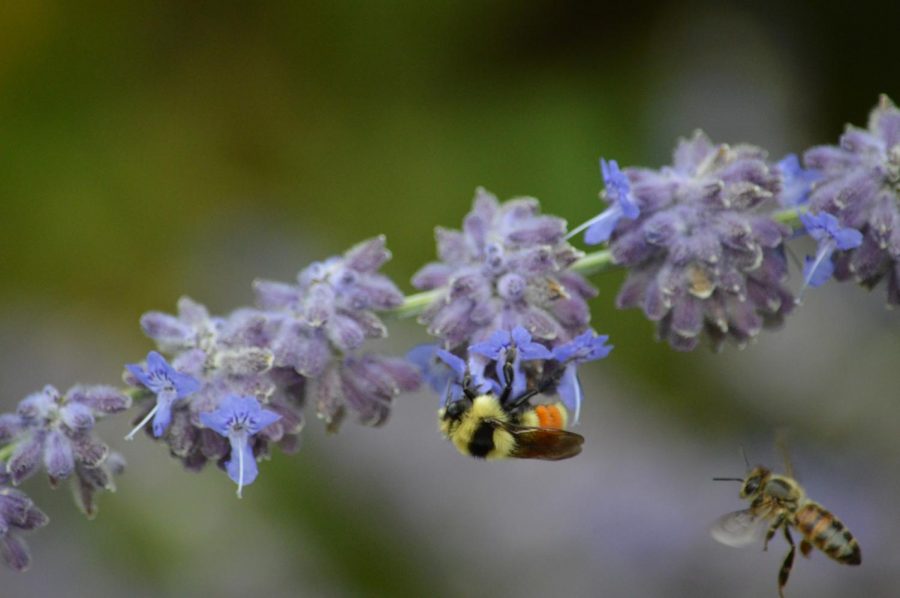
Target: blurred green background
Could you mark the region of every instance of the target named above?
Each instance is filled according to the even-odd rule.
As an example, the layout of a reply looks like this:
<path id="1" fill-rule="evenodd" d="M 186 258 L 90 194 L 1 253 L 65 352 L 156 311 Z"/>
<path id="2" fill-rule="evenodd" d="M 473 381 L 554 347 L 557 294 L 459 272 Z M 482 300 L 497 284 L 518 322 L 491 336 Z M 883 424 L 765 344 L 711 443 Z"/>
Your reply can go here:
<path id="1" fill-rule="evenodd" d="M 411 273 L 433 256 L 433 226 L 458 226 L 479 184 L 503 197 L 534 195 L 545 209 L 576 224 L 600 210 L 598 156 L 649 167 L 666 163 L 676 138 L 701 126 L 717 141 L 758 143 L 777 156 L 836 139 L 846 121 L 862 125 L 880 92 L 900 100 L 895 34 L 897 3 L 858 3 L 538 2 L 55 2 L 35 0 L 0 5 L 0 406 L 5 410 L 45 383 L 117 382 L 123 363 L 137 361 L 150 347 L 136 323 L 144 310 L 169 310 L 186 293 L 220 314 L 252 300 L 249 284 L 255 276 L 287 280 L 307 262 L 340 252 L 357 241 L 384 232 L 395 257 L 385 270 L 408 292 Z M 796 596 L 889 595 L 900 581 L 900 526 L 897 522 L 900 320 L 883 309 L 883 289 L 871 294 L 833 283 L 813 293 L 783 331 L 765 334 L 748 350 L 680 355 L 652 341 L 652 326 L 637 312 L 612 309 L 621 272 L 595 276 L 594 324 L 617 345 L 610 359 L 586 369 L 585 455 L 567 463 L 478 463 L 462 458 L 437 435 L 432 395 L 401 396 L 392 420 L 379 431 L 348 424 L 338 436 L 326 436 L 312 417 L 301 453 L 262 464 L 260 479 L 237 502 L 230 481 L 217 470 L 189 475 L 144 437 L 126 446 L 127 417 L 104 424 L 105 434 L 131 463 L 117 494 L 103 497 L 97 521 L 80 519 L 64 490 L 51 492 L 37 479 L 26 488 L 54 521 L 29 539 L 36 563 L 24 576 L 0 570 L 2 596 L 134 596 L 457 595 L 772 596 L 784 545 L 738 551 L 713 543 L 706 529 L 718 515 L 741 507 L 735 485 L 713 484 L 712 475 L 741 475 L 740 443 L 756 460 L 780 467 L 771 445 L 776 428 L 789 427 L 798 468 L 811 495 L 836 512 L 860 538 L 865 558 L 861 569 L 842 568 L 820 554 L 796 565 L 789 589 Z M 397 355 L 426 337 L 412 322 L 400 322 L 384 347 Z"/>

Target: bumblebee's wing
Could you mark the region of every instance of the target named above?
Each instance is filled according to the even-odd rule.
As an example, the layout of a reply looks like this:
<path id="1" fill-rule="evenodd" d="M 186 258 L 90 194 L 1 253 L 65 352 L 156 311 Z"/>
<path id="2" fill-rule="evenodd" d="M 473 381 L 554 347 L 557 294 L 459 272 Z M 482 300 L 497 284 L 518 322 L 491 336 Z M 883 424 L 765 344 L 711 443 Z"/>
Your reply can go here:
<path id="1" fill-rule="evenodd" d="M 515 446 L 510 456 L 515 458 L 553 460 L 560 460 L 570 458 L 580 453 L 584 439 L 581 435 L 561 429 L 520 426 L 506 423 L 502 426 L 512 434 L 515 440 Z"/>
<path id="2" fill-rule="evenodd" d="M 758 516 L 750 509 L 746 509 L 729 513 L 716 520 L 710 531 L 713 538 L 723 544 L 734 547 L 742 547 L 757 542 L 762 539 L 766 528 L 766 522 L 765 518 Z"/>

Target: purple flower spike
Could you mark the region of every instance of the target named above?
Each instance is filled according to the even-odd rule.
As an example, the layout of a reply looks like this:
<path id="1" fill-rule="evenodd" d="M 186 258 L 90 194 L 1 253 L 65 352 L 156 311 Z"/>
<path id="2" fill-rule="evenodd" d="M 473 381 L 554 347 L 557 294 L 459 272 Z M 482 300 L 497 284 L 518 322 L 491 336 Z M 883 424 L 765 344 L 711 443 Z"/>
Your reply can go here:
<path id="1" fill-rule="evenodd" d="M 153 433 L 155 437 L 160 438 L 168 427 L 171 421 L 171 412 L 173 403 L 190 395 L 200 390 L 204 384 L 192 376 L 177 371 L 168 363 L 162 355 L 155 351 L 151 351 L 148 355 L 146 361 L 146 369 L 137 364 L 126 365 L 127 369 L 140 385 L 144 386 L 156 395 L 156 404 L 144 418 L 125 438 L 131 441 L 137 432 L 153 418 Z"/>
<path id="2" fill-rule="evenodd" d="M 867 129 L 848 126 L 838 146 L 821 146 L 810 149 L 804 155 L 805 165 L 822 171 L 822 178 L 813 185 L 809 201 L 812 212 L 833 214 L 842 227 L 859 230 L 863 242 L 845 249 L 835 246 L 831 259 L 821 259 L 822 264 L 833 263 L 834 278 L 841 281 L 853 278 L 864 287 L 872 289 L 884 279 L 887 287 L 887 304 L 900 306 L 900 110 L 885 96 L 881 96 L 879 103 L 871 113 Z M 817 269 L 810 267 L 813 278 L 828 278 L 821 273 L 820 265 Z"/>
<path id="3" fill-rule="evenodd" d="M 226 470 L 230 478 L 238 484 L 237 495 L 241 499 L 243 486 L 251 484 L 257 477 L 258 471 L 256 460 L 250 445 L 250 439 L 268 426 L 282 419 L 279 414 L 263 408 L 254 397 L 231 395 L 222 400 L 215 411 L 201 413 L 199 417 L 202 424 L 229 440 L 231 448 L 231 454 L 226 464 Z"/>
<path id="4" fill-rule="evenodd" d="M 640 214 L 640 209 L 631 194 L 631 185 L 629 179 L 619 168 L 618 164 L 615 160 L 607 161 L 601 157 L 600 165 L 605 187 L 603 197 L 612 204 L 602 213 L 572 230 L 565 238 L 571 238 L 586 229 L 584 240 L 586 244 L 595 245 L 608 241 L 621 218 L 636 219 Z"/>
<path id="5" fill-rule="evenodd" d="M 783 245 L 793 232 L 765 213 L 776 206 L 783 175 L 768 163 L 765 152 L 755 146 L 715 144 L 699 130 L 691 139 L 682 139 L 675 150 L 672 165 L 658 170 L 627 168 L 623 170 L 631 185 L 631 194 L 641 211 L 634 220 L 620 220 L 608 242 L 613 260 L 630 271 L 617 299 L 618 308 L 640 307 L 648 318 L 657 323 L 657 334 L 677 350 L 685 351 L 695 349 L 705 335 L 716 349 L 728 338 L 743 346 L 766 326 L 776 327 L 794 306 L 793 297 L 786 286 L 787 264 Z"/>
<path id="6" fill-rule="evenodd" d="M 807 256 L 804 265 L 804 286 L 817 287 L 825 283 L 832 275 L 834 271 L 832 260 L 832 254 L 837 250 L 843 251 L 853 249 L 861 245 L 863 240 L 862 232 L 850 227 L 843 227 L 835 216 L 825 212 L 817 214 L 804 213 L 799 216 L 810 236 L 818 242 L 819 246 L 815 257 Z"/>

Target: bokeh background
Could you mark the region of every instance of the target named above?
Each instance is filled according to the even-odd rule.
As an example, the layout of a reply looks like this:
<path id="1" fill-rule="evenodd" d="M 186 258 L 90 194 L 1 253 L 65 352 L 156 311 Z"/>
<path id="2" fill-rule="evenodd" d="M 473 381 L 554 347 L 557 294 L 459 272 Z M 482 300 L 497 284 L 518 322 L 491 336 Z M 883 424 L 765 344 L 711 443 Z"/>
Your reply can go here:
<path id="1" fill-rule="evenodd" d="M 32 0 L 0 4 L 0 409 L 11 410 L 20 398 L 50 382 L 63 389 L 76 382 L 112 383 L 150 348 L 136 322 L 149 309 L 172 310 L 179 295 L 188 294 L 220 314 L 252 300 L 249 282 L 256 277 L 288 280 L 307 262 L 341 252 L 356 241 L 384 232 L 395 257 L 385 270 L 408 292 L 410 275 L 433 255 L 433 225 L 458 226 L 478 184 L 502 196 L 536 195 L 546 211 L 579 222 L 600 210 L 598 156 L 649 167 L 667 163 L 676 138 L 702 126 L 715 140 L 763 144 L 774 157 L 836 139 L 846 121 L 862 124 L 881 91 L 900 99 L 896 43 L 897 3 L 755 2 L 746 6 L 696 2 L 363 2 L 348 0 L 249 2 L 60 2 Z M 584 368 L 586 453 L 566 463 L 480 463 L 460 457 L 436 432 L 436 398 L 425 393 L 400 397 L 389 424 L 376 431 L 349 423 L 332 437 L 311 417 L 300 454 L 263 463 L 261 478 L 236 501 L 233 484 L 218 470 L 190 475 L 147 438 L 121 442 L 130 418 L 105 422 L 103 432 L 130 460 L 117 494 L 102 497 L 100 517 L 90 522 L 78 515 L 65 489 L 53 492 L 38 478 L 25 487 L 53 522 L 29 538 L 35 565 L 22 576 L 0 569 L 1 596 L 622 596 L 773 596 L 785 543 L 739 550 L 717 545 L 707 531 L 718 515 L 741 507 L 735 483 L 713 483 L 710 477 L 742 475 L 741 444 L 753 460 L 781 468 L 773 443 L 776 429 L 789 428 L 795 465 L 809 493 L 840 516 L 861 541 L 864 565 L 843 568 L 820 553 L 797 563 L 788 589 L 791 596 L 893 596 L 900 581 L 900 434 L 900 315 L 883 309 L 883 295 L 833 283 L 810 294 L 783 331 L 765 333 L 746 351 L 676 353 L 652 341 L 652 327 L 637 311 L 617 312 L 612 305 L 622 273 L 595 275 L 594 327 L 611 335 L 616 348 L 610 359 Z M 399 354 L 426 336 L 412 321 L 394 323 L 384 350 Z"/>

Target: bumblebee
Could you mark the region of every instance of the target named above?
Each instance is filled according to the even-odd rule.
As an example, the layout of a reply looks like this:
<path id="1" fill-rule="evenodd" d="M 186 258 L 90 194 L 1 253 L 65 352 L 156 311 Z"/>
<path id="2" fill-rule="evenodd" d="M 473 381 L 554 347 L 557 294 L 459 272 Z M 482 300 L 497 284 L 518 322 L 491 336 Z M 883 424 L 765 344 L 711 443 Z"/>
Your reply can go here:
<path id="1" fill-rule="evenodd" d="M 785 452 L 787 475 L 779 475 L 762 466 L 755 467 L 743 478 L 714 478 L 714 480 L 741 481 L 740 498 L 752 501 L 749 508 L 724 515 L 716 522 L 711 531 L 713 538 L 724 544 L 732 546 L 744 546 L 758 539 L 767 523 L 764 545 L 764 550 L 780 528 L 790 548 L 779 570 L 778 581 L 779 597 L 784 597 L 784 589 L 793 565 L 796 547 L 790 531 L 792 527 L 801 534 L 800 553 L 808 558 L 814 546 L 839 563 L 858 566 L 861 562 L 861 552 L 857 541 L 846 527 L 836 516 L 820 505 L 808 499 L 803 489 L 795 480 Z"/>
<path id="2" fill-rule="evenodd" d="M 521 458 L 526 459 L 559 460 L 572 457 L 580 453 L 584 439 L 581 435 L 565 430 L 569 420 L 567 408 L 560 401 L 549 404 L 530 405 L 529 401 L 552 385 L 555 380 L 548 382 L 517 397 L 512 397 L 513 365 L 508 362 L 503 369 L 506 385 L 501 394 L 483 394 L 473 387 L 471 378 L 467 372 L 463 380 L 461 397 L 449 402 L 438 414 L 440 428 L 444 436 L 450 440 L 462 454 L 481 459 Z"/>

